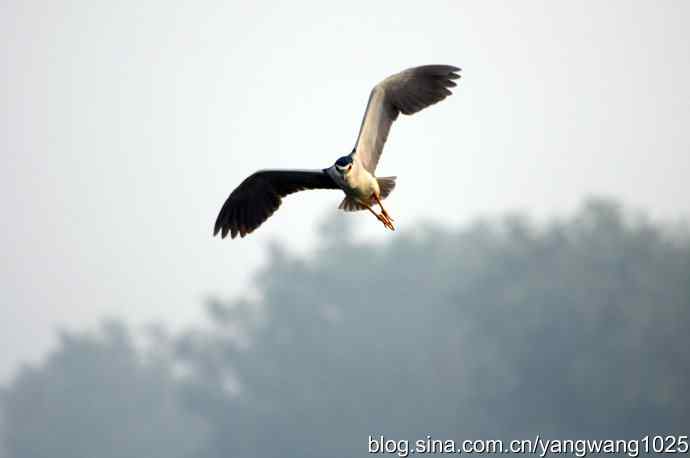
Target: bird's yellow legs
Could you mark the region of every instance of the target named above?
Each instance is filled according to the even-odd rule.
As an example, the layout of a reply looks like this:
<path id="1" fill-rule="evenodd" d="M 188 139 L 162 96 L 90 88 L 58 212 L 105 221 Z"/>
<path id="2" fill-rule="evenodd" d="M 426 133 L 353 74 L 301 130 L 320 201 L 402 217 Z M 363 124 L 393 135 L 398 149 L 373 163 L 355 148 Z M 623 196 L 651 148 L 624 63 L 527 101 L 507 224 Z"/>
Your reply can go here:
<path id="1" fill-rule="evenodd" d="M 394 228 L 392 222 L 394 221 L 393 219 L 388 213 L 383 206 L 380 199 L 379 198 L 376 194 L 374 194 L 374 198 L 378 204 L 381 210 L 381 212 L 384 218 L 386 218 L 389 224 L 394 231 Z"/>
<path id="2" fill-rule="evenodd" d="M 386 211 L 383 207 L 381 202 L 379 198 L 376 194 L 372 194 L 372 198 L 377 202 L 381 209 L 381 214 L 376 213 L 368 204 L 364 204 L 369 211 L 373 214 L 383 223 L 385 227 L 391 230 L 395 230 L 395 227 L 393 225 L 393 220 Z"/>

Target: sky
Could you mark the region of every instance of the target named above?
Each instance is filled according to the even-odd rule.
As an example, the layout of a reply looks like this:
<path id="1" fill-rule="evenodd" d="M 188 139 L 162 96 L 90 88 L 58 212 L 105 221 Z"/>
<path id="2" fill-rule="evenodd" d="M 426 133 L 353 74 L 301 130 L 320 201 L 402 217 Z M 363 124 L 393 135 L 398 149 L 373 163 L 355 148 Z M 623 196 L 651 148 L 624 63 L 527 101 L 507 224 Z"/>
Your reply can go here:
<path id="1" fill-rule="evenodd" d="M 211 295 L 230 298 L 256 294 L 252 276 L 274 240 L 297 252 L 309 252 L 319 223 L 336 212 L 342 196 L 328 190 L 287 197 L 279 211 L 255 233 L 241 241 L 211 238 L 212 223 L 226 196 L 247 175 L 260 168 L 324 168 L 352 149 L 371 87 L 386 76 L 417 64 L 449 64 L 462 67 L 463 78 L 452 97 L 412 117 L 403 116 L 394 124 L 377 173 L 398 176 L 398 186 L 386 203 L 400 231 L 412 233 L 422 220 L 452 225 L 520 210 L 542 219 L 569 214 L 589 195 L 611 196 L 660 220 L 685 220 L 690 212 L 690 29 L 690 3 L 683 1 L 481 1 L 379 2 L 83 1 L 0 1 L 1 107 L 0 205 L 3 210 L 0 275 L 0 381 L 8 379 L 20 362 L 36 361 L 55 343 L 56 329 L 78 329 L 97 324 L 103 317 L 121 317 L 136 325 L 159 320 L 177 328 L 200 320 L 203 299 Z M 381 240 L 391 237 L 369 213 L 338 215 L 355 220 L 357 237 Z"/>

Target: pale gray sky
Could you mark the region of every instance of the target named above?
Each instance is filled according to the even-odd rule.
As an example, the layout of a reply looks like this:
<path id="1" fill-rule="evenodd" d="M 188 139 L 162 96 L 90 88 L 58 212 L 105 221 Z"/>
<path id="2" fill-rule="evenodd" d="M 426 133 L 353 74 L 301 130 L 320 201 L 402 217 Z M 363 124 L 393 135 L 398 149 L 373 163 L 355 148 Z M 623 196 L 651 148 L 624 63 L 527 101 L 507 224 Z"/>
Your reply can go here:
<path id="1" fill-rule="evenodd" d="M 419 64 L 444 63 L 462 67 L 464 77 L 452 98 L 413 117 L 403 117 L 394 125 L 378 173 L 400 177 L 387 206 L 402 231 L 414 231 L 415 222 L 428 219 L 455 224 L 509 210 L 525 210 L 540 218 L 572 211 L 586 194 L 613 196 L 660 219 L 680 219 L 689 214 L 690 138 L 690 1 L 404 1 L 299 2 L 67 1 L 3 0 L 0 5 L 2 74 L 0 205 L 4 211 L 0 284 L 0 381 L 18 361 L 34 360 L 53 343 L 55 326 L 88 327 L 104 316 L 122 316 L 137 324 L 160 318 L 177 326 L 199 318 L 201 299 L 209 293 L 231 296 L 251 292 L 250 275 L 260 263 L 268 241 L 278 239 L 301 251 L 309 248 L 315 225 L 336 208 L 341 196 L 326 191 L 288 198 L 282 208 L 252 236 L 239 242 L 210 238 L 213 219 L 226 196 L 249 172 L 266 167 L 325 167 L 352 148 L 370 88 L 388 74 Z M 359 236 L 389 237 L 374 218 L 355 214 Z"/>

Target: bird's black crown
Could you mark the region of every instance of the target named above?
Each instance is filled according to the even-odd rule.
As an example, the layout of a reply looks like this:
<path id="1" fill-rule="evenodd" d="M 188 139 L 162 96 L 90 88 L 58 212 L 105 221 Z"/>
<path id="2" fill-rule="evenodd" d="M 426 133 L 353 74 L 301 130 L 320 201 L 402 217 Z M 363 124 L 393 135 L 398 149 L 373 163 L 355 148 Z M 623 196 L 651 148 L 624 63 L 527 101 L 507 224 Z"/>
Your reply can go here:
<path id="1" fill-rule="evenodd" d="M 352 157 L 350 156 L 343 156 L 338 159 L 335 164 L 338 166 L 343 167 L 344 167 L 352 163 Z"/>

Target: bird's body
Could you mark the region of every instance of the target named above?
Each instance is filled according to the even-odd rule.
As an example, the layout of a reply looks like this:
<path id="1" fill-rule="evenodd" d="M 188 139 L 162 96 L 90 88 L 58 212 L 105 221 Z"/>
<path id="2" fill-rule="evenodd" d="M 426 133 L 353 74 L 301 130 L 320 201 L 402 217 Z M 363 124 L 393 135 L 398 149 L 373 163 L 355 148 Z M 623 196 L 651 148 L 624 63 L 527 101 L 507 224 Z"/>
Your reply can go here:
<path id="1" fill-rule="evenodd" d="M 243 237 L 258 227 L 279 207 L 284 196 L 299 191 L 309 189 L 340 189 L 346 194 L 339 207 L 345 211 L 370 210 L 387 228 L 394 230 L 392 219 L 380 203 L 394 190 L 396 177 L 376 177 L 375 171 L 391 126 L 400 113 L 413 114 L 451 95 L 449 88 L 456 85 L 452 80 L 459 78 L 458 68 L 445 65 L 429 65 L 409 69 L 386 78 L 372 89 L 355 148 L 349 155 L 341 157 L 330 167 L 320 170 L 263 170 L 250 175 L 230 194 L 217 217 L 214 229 L 214 235 L 220 232 L 223 238 L 229 233 L 233 239 L 238 234 Z M 378 204 L 382 213 L 376 213 L 372 207 Z"/>
<path id="2" fill-rule="evenodd" d="M 344 192 L 346 196 L 360 201 L 370 201 L 373 194 L 380 195 L 380 188 L 377 180 L 370 172 L 366 170 L 359 160 L 355 158 L 352 163 L 352 169 L 346 174 L 339 173 L 335 165 L 324 170 Z"/>

